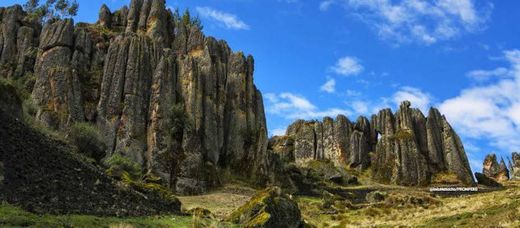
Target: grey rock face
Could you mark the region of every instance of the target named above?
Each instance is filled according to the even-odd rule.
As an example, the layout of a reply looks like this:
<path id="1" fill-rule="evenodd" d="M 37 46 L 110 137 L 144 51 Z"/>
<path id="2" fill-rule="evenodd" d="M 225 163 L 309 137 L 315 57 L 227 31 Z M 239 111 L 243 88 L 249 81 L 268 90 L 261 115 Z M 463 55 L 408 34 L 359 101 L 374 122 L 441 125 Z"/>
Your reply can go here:
<path id="1" fill-rule="evenodd" d="M 112 25 L 112 15 L 109 8 L 104 4 L 103 4 L 100 9 L 99 14 L 99 19 L 97 23 L 102 26 L 105 27 L 111 27 Z"/>
<path id="2" fill-rule="evenodd" d="M 298 120 L 287 128 L 287 135 L 294 143 L 294 151 L 292 154 L 296 162 L 302 164 L 310 160 L 316 160 L 325 159 L 333 161 L 336 165 L 347 164 L 353 167 L 366 168 L 370 164 L 369 153 L 372 148 L 370 130 L 370 124 L 367 118 L 361 117 L 353 125 L 344 115 L 338 115 L 334 121 L 331 117 L 326 117 L 321 121 L 310 121 Z M 279 152 L 277 148 L 273 148 L 273 151 Z"/>
<path id="3" fill-rule="evenodd" d="M 38 41 L 37 40 L 40 30 L 40 26 L 36 23 L 26 18 L 26 14 L 20 5 L 16 5 L 6 8 L 0 8 L 0 77 L 11 78 L 17 78 L 23 76 L 27 73 L 32 72 L 32 69 L 36 55 Z"/>
<path id="4" fill-rule="evenodd" d="M 514 152 L 513 151 L 510 163 L 511 175 L 511 179 L 514 180 L 520 180 L 520 153 Z"/>
<path id="5" fill-rule="evenodd" d="M 212 186 L 219 183 L 218 170 L 228 168 L 239 170 L 242 175 L 250 177 L 262 172 L 266 172 L 266 161 L 267 137 L 262 98 L 253 81 L 253 57 L 246 57 L 241 53 L 232 53 L 226 43 L 210 37 L 205 37 L 199 29 L 193 26 L 173 21 L 171 12 L 166 10 L 163 0 L 150 1 L 132 1 L 126 20 L 126 34 L 118 36 L 112 41 L 107 54 L 98 109 L 98 123 L 107 134 L 108 143 L 115 148 L 110 152 L 124 154 L 148 167 L 148 171 L 168 180 L 176 178 L 177 183 L 169 183 L 181 193 L 199 193 Z M 184 156 L 175 178 L 169 177 L 170 172 L 160 165 L 159 158 L 165 153 L 172 153 L 170 125 L 171 117 L 171 109 L 172 105 L 182 105 L 186 114 L 187 126 L 182 132 L 181 146 Z M 177 26 L 181 28 L 176 35 L 172 34 Z M 175 46 L 174 43 L 185 43 L 181 46 Z M 124 8 L 116 12 L 124 13 Z"/>
<path id="6" fill-rule="evenodd" d="M 239 52 L 234 54 L 225 42 L 204 35 L 198 26 L 183 22 L 167 9 L 164 0 L 132 0 L 129 6 L 112 12 L 104 4 L 100 9 L 99 18 L 96 24 L 79 23 L 75 25 L 72 20 L 53 20 L 42 28 L 25 19 L 25 13 L 20 6 L 0 8 L 0 71 L 6 77 L 22 76 L 34 72 L 35 82 L 32 96 L 37 106 L 36 119 L 56 129 L 65 130 L 74 122 L 85 121 L 95 123 L 103 134 L 108 146 L 107 155 L 119 153 L 142 165 L 146 172 L 160 177 L 165 185 L 178 189 L 179 193 L 199 193 L 220 183 L 220 172 L 229 169 L 255 181 L 257 175 L 267 176 L 267 149 L 268 143 L 262 95 L 253 83 L 254 59 Z M 172 106 L 182 106 L 186 124 L 184 128 L 176 133 L 172 133 Z M 174 170 L 162 165 L 164 158 L 180 151 L 183 157 Z"/>
<path id="7" fill-rule="evenodd" d="M 333 123 L 330 118 L 324 118 L 323 122 L 298 120 L 287 128 L 287 137 L 294 141 L 294 156 L 296 163 L 304 163 L 309 160 L 316 159 L 328 159 L 334 161 L 335 165 L 342 164 L 348 165 L 353 168 L 365 169 L 371 167 L 374 179 L 382 182 L 403 185 L 428 185 L 437 174 L 446 173 L 456 174 L 461 183 L 472 185 L 474 182 L 466 155 L 460 139 L 455 133 L 445 118 L 433 107 L 429 112 L 429 116 L 425 117 L 420 110 L 410 108 L 410 102 L 404 101 L 394 116 L 390 109 L 383 109 L 376 115 L 372 115 L 370 123 L 366 117 L 361 117 L 353 124 L 343 116 L 338 116 Z M 277 148 L 271 148 L 277 153 Z"/>

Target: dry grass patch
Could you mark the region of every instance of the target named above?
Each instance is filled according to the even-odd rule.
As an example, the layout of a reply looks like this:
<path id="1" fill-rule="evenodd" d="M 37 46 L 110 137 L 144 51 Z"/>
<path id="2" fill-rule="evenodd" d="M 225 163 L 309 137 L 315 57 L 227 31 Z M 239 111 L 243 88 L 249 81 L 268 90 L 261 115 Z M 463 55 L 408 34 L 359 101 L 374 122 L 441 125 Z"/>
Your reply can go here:
<path id="1" fill-rule="evenodd" d="M 236 185 L 227 185 L 222 188 L 206 194 L 195 196 L 180 196 L 178 197 L 182 204 L 185 210 L 188 210 L 196 208 L 204 208 L 209 210 L 216 218 L 222 219 L 228 216 L 232 211 L 241 206 L 245 204 L 254 194 L 256 190 L 247 187 L 243 187 Z"/>

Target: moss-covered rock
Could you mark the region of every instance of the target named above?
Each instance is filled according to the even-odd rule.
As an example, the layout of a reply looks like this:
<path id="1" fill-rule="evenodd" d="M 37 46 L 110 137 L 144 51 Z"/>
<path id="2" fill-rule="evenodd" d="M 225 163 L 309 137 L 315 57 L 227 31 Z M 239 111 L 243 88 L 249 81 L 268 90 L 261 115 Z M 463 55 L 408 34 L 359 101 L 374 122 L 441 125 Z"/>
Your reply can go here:
<path id="1" fill-rule="evenodd" d="M 226 219 L 228 221 L 242 225 L 246 227 L 299 227 L 303 224 L 302 222 L 301 213 L 296 202 L 293 201 L 289 196 L 282 194 L 282 190 L 277 187 L 271 187 L 259 192 L 249 201 L 247 203 L 236 210 Z"/>

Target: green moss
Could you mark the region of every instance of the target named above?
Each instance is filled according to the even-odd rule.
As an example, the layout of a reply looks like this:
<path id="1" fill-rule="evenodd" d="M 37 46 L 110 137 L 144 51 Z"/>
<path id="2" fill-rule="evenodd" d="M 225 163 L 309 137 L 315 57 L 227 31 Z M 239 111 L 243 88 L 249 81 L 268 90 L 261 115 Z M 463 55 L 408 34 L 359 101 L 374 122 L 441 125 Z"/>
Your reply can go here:
<path id="1" fill-rule="evenodd" d="M 114 154 L 103 162 L 106 167 L 108 167 L 107 171 L 106 171 L 108 175 L 121 179 L 124 173 L 128 174 L 131 180 L 133 180 L 140 179 L 141 175 L 141 169 L 140 165 L 135 162 L 132 161 L 128 158 L 121 155 L 117 153 L 114 153 Z"/>
<path id="2" fill-rule="evenodd" d="M 272 192 L 272 188 L 268 188 L 259 192 L 251 199 L 244 205 L 239 208 L 232 213 L 228 218 L 227 220 L 236 223 L 240 222 L 242 215 L 246 214 L 251 211 L 255 211 L 257 212 L 261 210 L 266 206 L 265 201 L 271 194 Z"/>
<path id="3" fill-rule="evenodd" d="M 270 214 L 264 211 L 260 215 L 254 216 L 256 217 L 252 220 L 243 225 L 246 227 L 259 227 L 268 222 L 271 216 Z"/>
<path id="4" fill-rule="evenodd" d="M 390 140 L 408 140 L 413 139 L 413 135 L 411 131 L 409 130 L 407 130 L 399 129 L 395 134 L 389 137 Z"/>

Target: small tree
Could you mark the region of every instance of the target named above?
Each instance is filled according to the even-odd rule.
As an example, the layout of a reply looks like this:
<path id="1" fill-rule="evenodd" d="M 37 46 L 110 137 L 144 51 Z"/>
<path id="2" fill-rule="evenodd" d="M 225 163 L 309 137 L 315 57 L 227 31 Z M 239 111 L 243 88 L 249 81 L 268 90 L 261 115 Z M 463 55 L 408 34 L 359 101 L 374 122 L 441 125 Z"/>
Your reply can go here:
<path id="1" fill-rule="evenodd" d="M 24 5 L 24 9 L 28 14 L 28 16 L 39 21 L 40 22 L 44 22 L 50 20 L 59 19 L 63 18 L 76 16 L 79 8 L 79 5 L 76 0 L 46 0 L 44 4 L 40 4 L 40 0 L 28 0 Z"/>
<path id="2" fill-rule="evenodd" d="M 171 110 L 170 135 L 171 141 L 170 150 L 162 154 L 159 160 L 164 169 L 168 171 L 170 178 L 169 183 L 171 188 L 176 185 L 177 177 L 181 170 L 181 165 L 182 161 L 186 158 L 184 148 L 183 150 L 182 144 L 184 136 L 185 131 L 190 127 L 189 119 L 185 112 L 183 103 L 174 104 Z"/>

